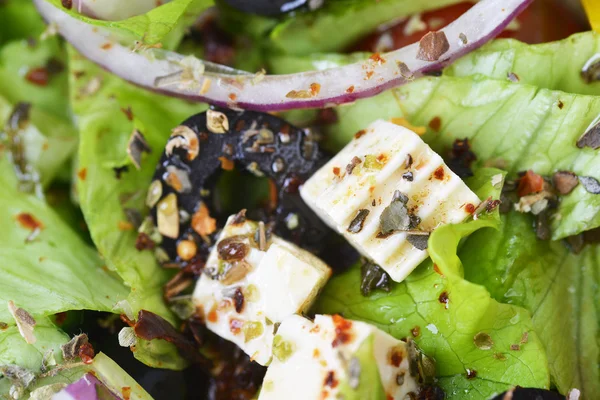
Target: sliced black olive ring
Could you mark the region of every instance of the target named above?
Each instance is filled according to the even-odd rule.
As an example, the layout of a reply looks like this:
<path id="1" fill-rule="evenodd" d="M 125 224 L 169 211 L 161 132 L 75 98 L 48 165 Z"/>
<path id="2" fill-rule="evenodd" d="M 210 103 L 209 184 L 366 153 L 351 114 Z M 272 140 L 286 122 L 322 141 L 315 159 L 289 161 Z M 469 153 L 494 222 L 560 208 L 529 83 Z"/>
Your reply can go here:
<path id="1" fill-rule="evenodd" d="M 152 219 L 162 238 L 159 246 L 166 254 L 166 258 L 160 261 L 183 267 L 199 258 L 204 260 L 212 243 L 216 229 L 214 217 L 223 222 L 226 215 L 220 215 L 212 206 L 215 186 L 221 171 L 235 168 L 255 175 L 269 178 L 273 183 L 277 193 L 277 205 L 271 212 L 263 212 L 262 217 L 272 224 L 275 233 L 310 250 L 317 252 L 324 246 L 324 237 L 332 233 L 302 200 L 297 188 L 326 162 L 326 158 L 308 131 L 293 126 L 280 118 L 264 113 L 212 108 L 205 112 L 192 116 L 173 130 L 157 168 L 148 193 L 147 203 L 151 208 Z M 293 224 L 288 223 L 291 215 L 294 219 Z"/>

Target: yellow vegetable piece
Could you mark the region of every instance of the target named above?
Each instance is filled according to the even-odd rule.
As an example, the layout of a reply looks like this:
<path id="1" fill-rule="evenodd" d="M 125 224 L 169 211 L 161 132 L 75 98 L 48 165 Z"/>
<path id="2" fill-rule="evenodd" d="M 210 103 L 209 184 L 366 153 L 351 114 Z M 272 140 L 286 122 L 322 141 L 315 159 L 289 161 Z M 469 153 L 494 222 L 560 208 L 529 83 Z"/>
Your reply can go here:
<path id="1" fill-rule="evenodd" d="M 582 0 L 585 10 L 593 30 L 600 33 L 600 0 Z"/>

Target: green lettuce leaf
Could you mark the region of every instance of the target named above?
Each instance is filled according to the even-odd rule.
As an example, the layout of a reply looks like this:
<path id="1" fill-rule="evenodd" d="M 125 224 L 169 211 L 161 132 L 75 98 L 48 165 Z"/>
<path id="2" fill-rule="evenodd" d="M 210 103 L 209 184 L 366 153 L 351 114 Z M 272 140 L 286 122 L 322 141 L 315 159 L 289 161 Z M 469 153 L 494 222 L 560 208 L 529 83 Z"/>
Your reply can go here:
<path id="1" fill-rule="evenodd" d="M 29 37 L 37 37 L 44 31 L 45 26 L 32 2 L 28 0 L 5 0 L 0 5 L 0 46 L 6 43 L 17 39 L 21 39 Z"/>
<path id="2" fill-rule="evenodd" d="M 0 46 L 0 94 L 13 104 L 19 102 L 29 102 L 43 110 L 69 122 L 68 86 L 67 88 L 68 78 L 66 64 L 66 54 L 58 37 L 54 36 L 42 40 L 37 36 L 25 36 Z M 33 69 L 46 67 L 52 60 L 54 64 L 55 71 L 50 74 L 46 85 L 37 85 L 25 79 L 27 72 Z M 27 37 L 33 38 L 33 42 L 28 42 Z"/>
<path id="3" fill-rule="evenodd" d="M 72 51 L 70 64 L 72 88 L 71 96 L 81 135 L 79 147 L 79 158 L 77 190 L 81 207 L 93 241 L 110 269 L 115 271 L 132 290 L 128 300 L 134 314 L 141 309 L 153 311 L 175 324 L 175 318 L 163 301 L 163 286 L 174 272 L 161 268 L 151 251 L 138 251 L 135 247 L 137 231 L 127 224 L 124 208 L 135 210 L 142 215 L 146 215 L 145 198 L 156 165 L 172 129 L 188 117 L 204 110 L 207 106 L 190 104 L 180 100 L 153 94 L 133 86 L 105 72 Z M 184 364 L 170 343 L 155 340 L 139 344 L 134 354 L 137 358 L 150 365 L 166 368 L 182 368 Z M 152 151 L 143 158 L 140 171 L 127 158 L 127 143 L 135 126 L 141 130 Z M 93 81 L 101 82 L 93 94 L 86 90 Z M 127 171 L 117 177 L 114 167 L 128 167 Z M 129 121 L 125 109 L 131 109 L 135 121 Z"/>
<path id="4" fill-rule="evenodd" d="M 300 55 L 322 52 L 340 51 L 352 44 L 358 39 L 374 31 L 376 27 L 384 23 L 420 12 L 443 7 L 457 2 L 457 0 L 430 0 L 426 1 L 398 0 L 382 0 L 378 1 L 360 0 L 326 1 L 323 7 L 313 12 L 303 13 L 292 15 L 286 18 L 271 31 L 269 45 L 275 50 L 286 53 Z"/>
<path id="5" fill-rule="evenodd" d="M 469 54 L 456 61 L 444 70 L 444 75 L 462 77 L 477 75 L 483 75 L 487 77 L 506 81 L 509 73 L 517 74 L 520 83 L 528 84 L 543 88 L 554 90 L 559 90 L 572 93 L 596 95 L 600 94 L 600 82 L 586 83 L 581 76 L 582 68 L 590 58 L 600 52 L 600 33 L 590 31 L 577 34 L 560 41 L 531 45 L 526 44 L 513 39 L 501 39 L 492 41 L 480 49 Z"/>
<path id="6" fill-rule="evenodd" d="M 91 364 L 85 365 L 79 363 L 69 364 L 64 361 L 62 354 L 61 346 L 69 341 L 70 337 L 56 327 L 46 318 L 37 319 L 34 331 L 37 341 L 33 344 L 27 344 L 20 334 L 17 328 L 13 326 L 0 331 L 0 366 L 16 365 L 33 373 L 37 377 L 23 394 L 22 398 L 45 400 L 64 386 L 79 380 L 83 375 L 90 372 L 108 387 L 117 393 L 122 393 L 122 388 L 130 387 L 130 397 L 141 400 L 152 399 L 148 393 L 130 376 L 110 358 L 103 353 L 97 353 Z M 0 399 L 13 399 L 9 394 L 12 383 L 0 373 Z M 50 373 L 42 370 L 44 361 L 52 360 L 48 367 L 54 370 Z"/>
<path id="7" fill-rule="evenodd" d="M 58 36 L 50 36 L 43 39 L 39 38 L 46 27 L 31 1 L 19 0 L 6 0 L 0 6 L 0 132 L 4 129 L 4 124 L 17 102 L 26 102 L 32 105 L 30 112 L 31 123 L 23 133 L 25 155 L 28 162 L 39 173 L 42 184 L 46 187 L 64 167 L 76 148 L 77 134 L 71 123 L 68 99 L 68 75 L 66 69 L 66 53 Z M 46 85 L 38 85 L 26 79 L 27 73 L 33 69 L 50 67 L 51 72 Z"/>
<path id="8" fill-rule="evenodd" d="M 151 10 L 146 13 L 132 17 L 119 21 L 108 21 L 91 18 L 80 14 L 74 9 L 68 10 L 62 7 L 61 0 L 47 0 L 58 8 L 87 23 L 109 29 L 115 33 L 124 36 L 124 39 L 137 40 L 145 44 L 150 45 L 156 44 L 164 40 L 178 25 L 186 15 L 188 11 L 197 15 L 197 12 L 209 7 L 213 4 L 213 0 L 173 0 Z"/>
<path id="9" fill-rule="evenodd" d="M 328 134 L 331 147 L 338 148 L 348 142 L 356 132 L 378 118 L 405 117 L 414 125 L 427 127 L 428 131 L 422 138 L 437 152 L 444 155 L 456 138 L 469 138 L 480 165 L 491 159 L 498 159 L 505 163 L 507 171 L 513 175 L 518 171 L 529 169 L 543 175 L 549 175 L 558 170 L 569 170 L 581 176 L 590 176 L 600 179 L 600 158 L 597 151 L 590 148 L 578 149 L 575 144 L 590 124 L 600 113 L 600 97 L 577 95 L 543 89 L 528 85 L 517 85 L 507 81 L 494 80 L 477 77 L 471 79 L 463 78 L 441 77 L 420 79 L 412 83 L 345 107 L 337 108 L 339 122 L 330 128 Z M 559 217 L 552 220 L 553 239 L 560 239 L 600 226 L 600 196 L 591 194 L 580 185 L 572 193 L 563 197 L 558 212 Z M 442 123 L 438 133 L 429 127 L 430 122 L 437 117 Z"/>
<path id="10" fill-rule="evenodd" d="M 39 371 L 42 365 L 42 361 L 45 354 L 50 351 L 53 353 L 56 362 L 62 362 L 62 354 L 60 346 L 69 340 L 69 336 L 57 329 L 48 318 L 36 318 L 36 325 L 34 329 L 34 334 L 37 341 L 33 344 L 28 344 L 20 334 L 17 327 L 13 325 L 4 330 L 0 330 L 0 365 L 16 365 L 34 372 Z"/>
<path id="11" fill-rule="evenodd" d="M 77 133 L 72 125 L 34 105 L 30 110 L 30 122 L 25 129 L 20 130 L 19 134 L 22 140 L 25 158 L 28 164 L 32 166 L 39 174 L 42 185 L 47 186 L 65 167 L 77 146 Z M 4 125 L 12 112 L 15 105 L 0 96 L 0 132 L 4 132 Z"/>
<path id="12" fill-rule="evenodd" d="M 563 243 L 537 240 L 532 227 L 532 220 L 530 216 L 512 212 L 502 217 L 501 230 L 483 230 L 471 235 L 461 250 L 460 257 L 464 264 L 466 278 L 472 282 L 485 285 L 496 300 L 525 307 L 531 312 L 534 327 L 545 347 L 553 380 L 560 391 L 565 393 L 572 388 L 581 389 L 584 398 L 594 398 L 600 391 L 600 292 L 598 288 L 600 281 L 600 246 L 587 246 L 579 256 L 571 253 Z"/>
<path id="13" fill-rule="evenodd" d="M 462 278 L 460 261 L 456 255 L 456 249 L 462 237 L 480 228 L 497 225 L 499 216 L 496 211 L 490 215 L 466 223 L 438 228 L 432 235 L 429 242 L 429 250 L 433 260 L 424 261 L 403 283 L 394 284 L 390 293 L 377 292 L 366 298 L 360 294 L 360 274 L 358 266 L 331 279 L 315 306 L 318 313 L 340 313 L 347 318 L 361 320 L 374 324 L 398 338 L 413 336 L 425 353 L 436 359 L 439 384 L 450 399 L 486 399 L 515 385 L 547 388 L 549 384 L 549 373 L 544 349 L 537 335 L 534 331 L 529 313 L 520 307 L 500 303 L 491 298 L 485 287 L 470 282 Z M 469 183 L 482 199 L 491 195 L 497 199 L 500 190 L 491 185 L 492 176 L 503 172 L 492 169 L 482 169 Z M 528 343 L 521 343 L 526 335 Z M 443 297 L 448 297 L 447 307 Z M 439 271 L 435 272 L 434 263 Z"/>
<path id="14" fill-rule="evenodd" d="M 0 238 L 0 321 L 7 323 L 13 322 L 6 305 L 9 300 L 37 316 L 51 315 L 62 311 L 87 309 L 101 311 L 111 311 L 117 302 L 127 298 L 129 291 L 118 279 L 103 269 L 103 263 L 96 251 L 91 248 L 69 227 L 61 219 L 45 202 L 32 195 L 20 192 L 16 188 L 16 180 L 6 157 L 0 160 L 1 182 L 3 188 L 0 192 L 0 203 L 4 206 L 0 216 L 0 222 L 3 227 Z M 33 229 L 20 220 L 30 217 L 43 225 L 38 236 L 32 233 Z"/>

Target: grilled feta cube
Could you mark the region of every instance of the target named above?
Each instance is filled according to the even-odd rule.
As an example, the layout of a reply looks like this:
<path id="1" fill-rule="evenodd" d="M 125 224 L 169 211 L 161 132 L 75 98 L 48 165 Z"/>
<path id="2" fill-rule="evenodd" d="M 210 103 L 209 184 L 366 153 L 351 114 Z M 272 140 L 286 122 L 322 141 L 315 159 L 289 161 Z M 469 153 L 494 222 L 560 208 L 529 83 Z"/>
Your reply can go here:
<path id="1" fill-rule="evenodd" d="M 343 235 L 356 249 L 382 267 L 394 281 L 400 282 L 420 263 L 428 256 L 426 249 L 427 233 L 444 224 L 461 222 L 474 211 L 480 201 L 464 182 L 445 165 L 441 157 L 430 149 L 417 134 L 405 128 L 379 119 L 359 135 L 305 183 L 301 189 L 301 195 L 305 202 L 328 224 Z"/>
<path id="2" fill-rule="evenodd" d="M 236 344 L 259 364 L 266 365 L 270 360 L 274 329 L 284 318 L 307 310 L 331 274 L 329 267 L 314 255 L 276 236 L 268 237 L 259 224 L 233 215 L 229 219 L 207 261 L 204 272 L 198 281 L 193 294 L 194 301 L 208 328 L 218 335 Z"/>
<path id="3" fill-rule="evenodd" d="M 414 398 L 409 393 L 416 395 L 419 391 L 419 382 L 428 382 L 435 374 L 435 366 L 432 361 L 423 356 L 412 341 L 408 343 L 397 340 L 388 334 L 367 323 L 347 320 L 337 315 L 316 315 L 314 322 L 300 316 L 287 317 L 279 328 L 275 337 L 273 347 L 273 361 L 269 365 L 258 400 L 295 400 L 317 400 L 345 398 L 350 399 L 373 398 L 401 399 Z"/>

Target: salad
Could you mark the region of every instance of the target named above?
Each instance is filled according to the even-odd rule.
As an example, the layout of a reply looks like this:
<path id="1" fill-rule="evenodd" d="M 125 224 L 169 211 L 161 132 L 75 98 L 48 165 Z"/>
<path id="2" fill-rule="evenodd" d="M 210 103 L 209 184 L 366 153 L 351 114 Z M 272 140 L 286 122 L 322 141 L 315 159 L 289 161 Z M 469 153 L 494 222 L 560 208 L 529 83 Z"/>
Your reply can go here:
<path id="1" fill-rule="evenodd" d="M 0 222 L 0 399 L 212 399 L 216 400 L 329 399 L 597 399 L 600 387 L 600 37 L 600 6 L 594 1 L 512 0 L 169 0 L 0 0 Z"/>

